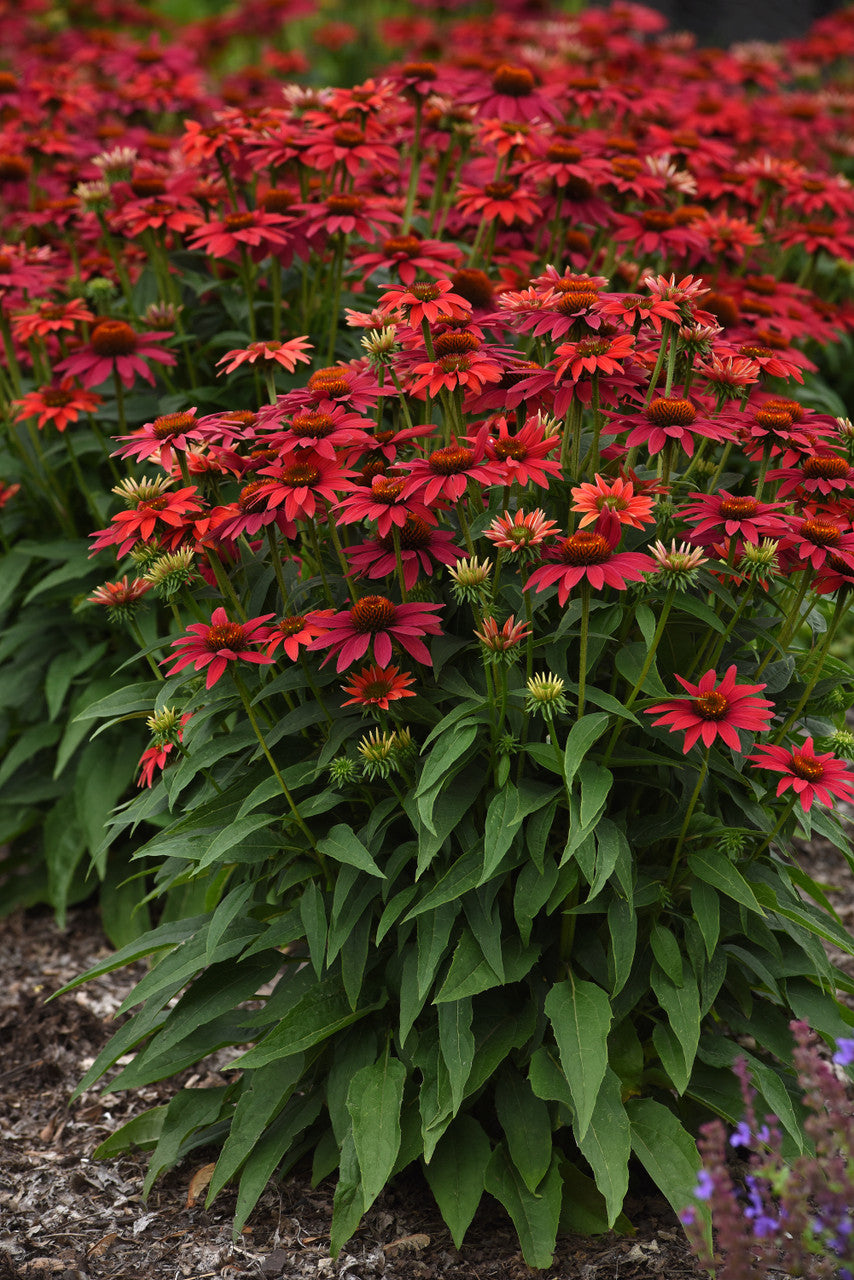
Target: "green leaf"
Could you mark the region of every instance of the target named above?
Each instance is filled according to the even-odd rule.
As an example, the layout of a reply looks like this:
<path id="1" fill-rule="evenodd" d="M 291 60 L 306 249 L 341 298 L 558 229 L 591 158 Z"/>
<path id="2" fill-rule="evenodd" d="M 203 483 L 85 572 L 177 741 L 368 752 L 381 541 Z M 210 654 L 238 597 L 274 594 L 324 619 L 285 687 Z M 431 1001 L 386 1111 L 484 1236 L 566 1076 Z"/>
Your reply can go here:
<path id="1" fill-rule="evenodd" d="M 691 903 L 694 916 L 699 926 L 706 949 L 707 956 L 710 960 L 717 946 L 720 935 L 720 903 L 718 895 L 713 886 L 702 880 L 698 880 L 691 884 Z"/>
<path id="2" fill-rule="evenodd" d="M 167 1108 L 161 1135 L 152 1154 L 143 1187 L 143 1198 L 147 1197 L 155 1180 L 165 1170 L 173 1167 L 179 1158 L 182 1145 L 194 1132 L 214 1122 L 220 1115 L 228 1085 L 216 1088 L 182 1088 L 172 1099 Z"/>
<path id="3" fill-rule="evenodd" d="M 535 1192 L 550 1166 L 552 1155 L 552 1133 L 548 1107 L 533 1091 L 529 1082 L 513 1067 L 507 1065 L 500 1073 L 495 1090 L 495 1103 L 497 1115 L 504 1131 L 511 1160 L 529 1190 Z"/>
<path id="4" fill-rule="evenodd" d="M 135 1147 L 143 1149 L 153 1148 L 161 1135 L 168 1106 L 164 1105 L 150 1109 L 128 1121 L 94 1149 L 92 1159 L 103 1160 L 111 1159 Z"/>
<path id="5" fill-rule="evenodd" d="M 580 823 L 583 828 L 590 826 L 604 805 L 613 784 L 613 775 L 609 770 L 591 761 L 585 761 L 579 766 L 578 773 L 581 789 Z"/>
<path id="6" fill-rule="evenodd" d="M 693 1196 L 702 1162 L 694 1140 L 677 1118 L 667 1107 L 650 1098 L 634 1098 L 624 1105 L 629 1118 L 632 1150 L 677 1214 L 693 1203 L 708 1232 L 710 1228 L 708 1208 L 704 1202 L 694 1202 Z"/>
<path id="7" fill-rule="evenodd" d="M 333 1258 L 337 1256 L 343 1246 L 351 1237 L 357 1228 L 365 1211 L 364 1193 L 360 1181 L 359 1163 L 352 1133 L 347 1135 L 341 1149 L 339 1168 L 339 1177 L 335 1192 L 333 1204 L 333 1214 L 330 1232 L 330 1252 Z"/>
<path id="8" fill-rule="evenodd" d="M 504 1206 L 515 1226 L 526 1263 L 533 1268 L 548 1268 L 552 1264 L 561 1211 L 562 1187 L 557 1154 L 553 1157 L 552 1164 L 537 1194 L 531 1192 L 522 1179 L 502 1145 L 496 1148 L 485 1171 L 484 1188 Z"/>
<path id="9" fill-rule="evenodd" d="M 472 1019 L 472 1001 L 470 997 L 455 1001 L 442 1003 L 437 1007 L 440 1049 L 448 1074 L 451 1089 L 453 1115 L 457 1114 L 462 1103 L 465 1086 L 470 1075 L 474 1058 L 475 1042 L 471 1029 Z"/>
<path id="10" fill-rule="evenodd" d="M 705 849 L 688 855 L 688 865 L 693 874 L 728 897 L 764 917 L 765 913 L 748 883 L 730 860 L 716 850 Z"/>
<path id="11" fill-rule="evenodd" d="M 257 1141 L 243 1167 L 240 1179 L 233 1224 L 233 1238 L 237 1241 L 247 1220 L 273 1173 L 300 1134 L 318 1117 L 323 1099 L 317 1095 L 291 1097 L 282 1111 Z"/>
<path id="12" fill-rule="evenodd" d="M 584 715 L 573 724 L 567 737 L 564 754 L 564 768 L 567 788 L 569 788 L 578 770 L 591 748 L 604 732 L 611 719 L 605 712 L 595 712 Z"/>
<path id="13" fill-rule="evenodd" d="M 563 1200 L 559 1231 L 563 1234 L 572 1234 L 592 1236 L 605 1234 L 609 1229 L 606 1202 L 594 1181 L 569 1161 L 562 1161 L 561 1166 L 563 1185 Z M 615 1230 L 625 1235 L 633 1234 L 634 1228 L 625 1214 L 620 1214 L 614 1224 Z"/>
<path id="14" fill-rule="evenodd" d="M 249 1086 L 238 1099 L 228 1136 L 221 1151 L 209 1186 L 206 1203 L 208 1208 L 222 1188 L 237 1173 L 293 1093 L 303 1073 L 304 1060 L 301 1054 L 282 1062 L 276 1062 L 247 1075 Z"/>
<path id="15" fill-rule="evenodd" d="M 404 1065 L 387 1052 L 372 1065 L 362 1068 L 351 1080 L 347 1096 L 347 1108 L 352 1119 L 354 1140 L 360 1172 L 365 1212 L 383 1189 L 394 1166 L 401 1140 L 400 1116 L 406 1072 Z"/>
<path id="16" fill-rule="evenodd" d="M 545 1000 L 545 1011 L 550 1020 L 558 1047 L 561 1061 L 572 1094 L 575 1111 L 575 1137 L 579 1142 L 586 1132 L 595 1106 L 596 1098 L 608 1064 L 607 1038 L 612 1019 L 610 1003 L 605 992 L 595 984 L 577 979 L 572 974 L 565 981 L 552 987 Z"/>
<path id="17" fill-rule="evenodd" d="M 607 915 L 611 944 L 609 953 L 614 973 L 611 995 L 615 996 L 622 990 L 630 976 L 635 955 L 637 936 L 637 916 L 630 903 L 620 897 L 614 897 L 609 905 Z"/>
<path id="18" fill-rule="evenodd" d="M 686 592 L 678 592 L 673 601 L 673 610 L 693 615 L 721 635 L 725 630 L 725 625 L 715 612 L 703 602 Z"/>
<path id="19" fill-rule="evenodd" d="M 678 943 L 673 933 L 659 922 L 653 926 L 650 936 L 650 943 L 653 954 L 661 968 L 673 984 L 677 986 L 682 985 L 682 954 Z"/>
<path id="20" fill-rule="evenodd" d="M 579 1140 L 579 1148 L 593 1170 L 597 1187 L 606 1201 L 608 1226 L 612 1227 L 619 1216 L 628 1187 L 628 1167 L 631 1150 L 631 1144 L 629 1120 L 621 1098 L 621 1084 L 618 1076 L 608 1067 L 603 1078 L 589 1126 L 583 1138 Z"/>
<path id="21" fill-rule="evenodd" d="M 258 1068 L 269 1062 L 301 1052 L 327 1039 L 336 1032 L 376 1009 L 377 1005 L 367 1006 L 354 1012 L 351 1008 L 338 975 L 331 975 L 321 981 L 314 983 L 293 1008 L 289 1010 L 270 1033 L 245 1054 L 230 1064 L 233 1069 Z"/>
<path id="22" fill-rule="evenodd" d="M 323 895 L 315 880 L 309 880 L 301 896 L 299 905 L 300 915 L 305 931 L 305 936 L 308 943 L 311 962 L 318 979 L 322 978 L 327 938 L 327 920 Z"/>
<path id="23" fill-rule="evenodd" d="M 457 1249 L 461 1247 L 467 1230 L 473 1218 L 482 1196 L 486 1169 L 491 1157 L 490 1142 L 481 1126 L 471 1115 L 461 1115 L 452 1123 L 439 1142 L 430 1162 L 424 1165 L 425 1176 Z"/>
<path id="24" fill-rule="evenodd" d="M 683 961 L 682 983 L 677 985 L 655 964 L 652 969 L 651 985 L 681 1046 L 687 1075 L 679 1092 L 684 1092 L 696 1055 L 700 1032 L 700 1000 L 696 980 L 687 961 Z"/>
<path id="25" fill-rule="evenodd" d="M 378 878 L 385 879 L 385 875 L 376 864 L 370 853 L 347 824 L 339 824 L 332 828 L 325 838 L 317 842 L 317 849 L 325 855 Z"/>
<path id="26" fill-rule="evenodd" d="M 564 1072 L 554 1053 L 544 1046 L 540 1046 L 532 1055 L 529 1064 L 528 1078 L 535 1096 L 546 1101 L 556 1101 L 568 1108 L 570 1114 L 574 1114 L 575 1108 L 574 1100 Z"/>
<path id="27" fill-rule="evenodd" d="M 417 990 L 419 998 L 423 999 L 427 993 L 447 948 L 453 923 L 459 911 L 459 903 L 452 901 L 439 903 L 432 911 L 425 911 L 418 916 L 417 933 L 418 956 L 417 963 Z"/>

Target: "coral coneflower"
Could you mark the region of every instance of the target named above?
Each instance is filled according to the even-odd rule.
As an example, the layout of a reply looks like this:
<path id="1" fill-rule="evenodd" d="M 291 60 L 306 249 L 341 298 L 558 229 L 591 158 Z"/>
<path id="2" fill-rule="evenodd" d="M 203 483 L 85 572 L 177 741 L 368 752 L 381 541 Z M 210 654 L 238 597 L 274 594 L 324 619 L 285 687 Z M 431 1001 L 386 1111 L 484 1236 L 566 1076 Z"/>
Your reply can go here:
<path id="1" fill-rule="evenodd" d="M 685 730 L 683 753 L 687 753 L 700 738 L 707 748 L 719 737 L 735 751 L 742 750 L 737 729 L 758 732 L 767 728 L 773 714 L 773 702 L 756 696 L 764 688 L 765 684 L 741 685 L 736 683 L 736 666 L 731 665 L 718 685 L 716 672 L 710 668 L 695 685 L 680 676 L 675 676 L 689 696 L 660 703 L 646 709 L 647 714 L 663 713 L 653 722 L 656 726 L 668 724 L 671 732 Z"/>

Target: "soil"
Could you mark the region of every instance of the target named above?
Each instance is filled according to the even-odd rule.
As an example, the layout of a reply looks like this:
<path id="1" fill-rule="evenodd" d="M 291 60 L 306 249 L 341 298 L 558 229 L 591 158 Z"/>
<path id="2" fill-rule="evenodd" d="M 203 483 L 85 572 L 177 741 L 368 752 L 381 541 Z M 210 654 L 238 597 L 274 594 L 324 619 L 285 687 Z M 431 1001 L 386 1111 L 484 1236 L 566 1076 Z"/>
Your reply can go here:
<path id="1" fill-rule="evenodd" d="M 72 910 L 62 931 L 47 912 L 19 913 L 0 924 L 0 1280 L 198 1280 L 258 1278 L 262 1280 L 375 1280 L 531 1280 L 511 1225 L 498 1204 L 486 1195 L 460 1253 L 454 1247 L 420 1175 L 403 1176 L 377 1201 L 337 1261 L 329 1258 L 328 1237 L 334 1182 L 312 1188 L 306 1171 L 270 1183 L 237 1243 L 232 1242 L 233 1192 L 223 1191 L 208 1211 L 204 1207 L 205 1176 L 217 1152 L 200 1149 L 155 1185 L 147 1201 L 142 1196 L 147 1156 L 134 1155 L 94 1162 L 91 1152 L 122 1123 L 150 1107 L 167 1103 L 175 1089 L 174 1080 L 125 1095 L 91 1090 L 69 1107 L 68 1097 L 115 1027 L 111 1018 L 144 969 L 121 969 L 46 1004 L 48 996 L 110 952 L 94 909 L 85 907 Z M 630 1199 L 625 1210 L 637 1229 L 633 1236 L 561 1237 L 549 1276 L 555 1280 L 697 1280 L 704 1275 L 691 1258 L 679 1225 L 666 1203 L 653 1192 Z M 821 841 L 802 854 L 812 876 L 836 890 L 830 895 L 845 925 L 854 931 L 854 882 L 841 855 Z M 210 1086 L 224 1083 L 214 1061 L 180 1077 L 180 1084 Z M 833 955 L 852 975 L 852 959 Z"/>

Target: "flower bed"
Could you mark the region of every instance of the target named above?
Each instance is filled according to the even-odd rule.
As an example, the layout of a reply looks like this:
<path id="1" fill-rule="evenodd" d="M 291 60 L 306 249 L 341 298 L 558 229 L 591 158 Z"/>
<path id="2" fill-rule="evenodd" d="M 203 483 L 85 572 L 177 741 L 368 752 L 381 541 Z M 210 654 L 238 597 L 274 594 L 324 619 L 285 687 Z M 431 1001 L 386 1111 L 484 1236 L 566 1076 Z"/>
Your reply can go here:
<path id="1" fill-rule="evenodd" d="M 385 62 L 353 88 L 322 88 L 273 40 L 291 6 L 251 6 L 168 39 L 71 25 L 54 33 L 24 5 L 9 30 L 25 75 L 2 72 L 4 214 L 0 269 L 8 422 L 3 458 L 5 762 L 0 767 L 3 835 L 43 832 L 45 856 L 11 882 L 17 900 L 47 893 L 59 911 L 101 876 L 103 913 L 121 949 L 98 972 L 147 955 L 157 960 L 126 1006 L 135 1009 L 80 1086 L 125 1062 L 111 1089 L 141 1087 L 234 1045 L 233 1081 L 221 1089 L 185 1089 L 101 1146 L 103 1156 L 135 1143 L 152 1149 L 148 1183 L 198 1145 L 222 1144 L 209 1195 L 238 1178 L 238 1232 L 270 1176 L 310 1157 L 316 1179 L 339 1173 L 330 1241 L 337 1252 L 391 1177 L 417 1160 L 459 1245 L 485 1189 L 506 1207 L 531 1265 L 548 1266 L 558 1231 L 621 1228 L 631 1168 L 641 1164 L 678 1211 L 690 1202 L 701 1161 L 692 1135 L 710 1112 L 736 1124 L 743 1102 L 733 1063 L 749 1037 L 754 1085 L 798 1151 L 805 1149 L 789 1020 L 803 1018 L 828 1041 L 845 1037 L 854 1019 L 835 997 L 851 985 L 827 960 L 821 940 L 854 946 L 789 842 L 817 831 L 850 853 L 833 804 L 854 797 L 851 668 L 836 656 L 854 575 L 850 458 L 854 429 L 817 363 L 850 351 L 851 164 L 850 13 L 826 20 L 798 45 L 698 52 L 637 5 L 570 15 L 387 19 Z M 231 30 L 271 29 L 262 66 L 215 80 L 216 55 Z"/>

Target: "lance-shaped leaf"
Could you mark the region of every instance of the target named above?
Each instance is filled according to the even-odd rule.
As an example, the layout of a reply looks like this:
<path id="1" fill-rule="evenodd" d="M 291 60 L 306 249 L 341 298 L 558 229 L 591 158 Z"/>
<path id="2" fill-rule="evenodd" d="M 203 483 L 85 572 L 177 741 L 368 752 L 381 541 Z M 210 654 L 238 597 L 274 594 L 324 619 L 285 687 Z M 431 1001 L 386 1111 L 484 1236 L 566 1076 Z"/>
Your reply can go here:
<path id="1" fill-rule="evenodd" d="M 597 985 L 571 976 L 565 981 L 552 987 L 545 1001 L 545 1010 L 551 1023 L 575 1107 L 575 1132 L 578 1142 L 585 1136 L 596 1103 L 596 1099 L 608 1064 L 607 1036 L 613 1018 L 607 994 Z"/>
<path id="2" fill-rule="evenodd" d="M 382 1190 L 391 1174 L 401 1142 L 400 1116 L 406 1072 L 404 1065 L 387 1052 L 374 1063 L 361 1069 L 351 1080 L 347 1096 L 347 1107 L 353 1123 L 353 1137 L 360 1171 L 365 1211 Z"/>

